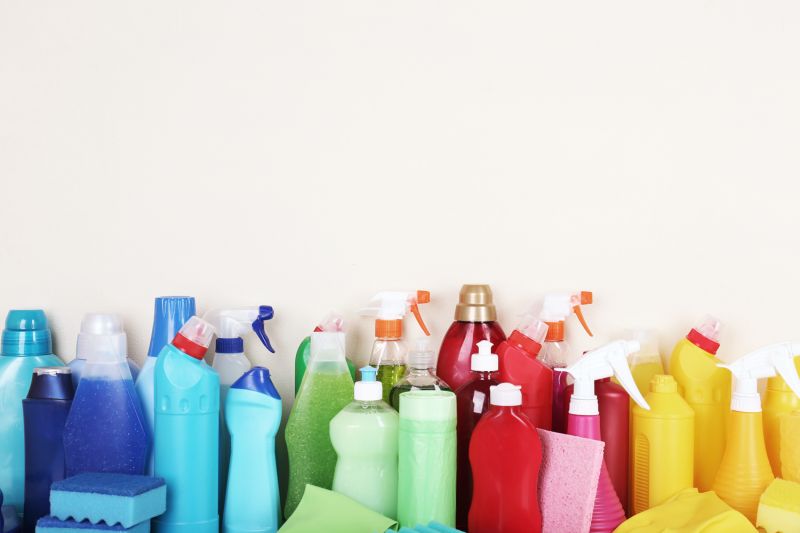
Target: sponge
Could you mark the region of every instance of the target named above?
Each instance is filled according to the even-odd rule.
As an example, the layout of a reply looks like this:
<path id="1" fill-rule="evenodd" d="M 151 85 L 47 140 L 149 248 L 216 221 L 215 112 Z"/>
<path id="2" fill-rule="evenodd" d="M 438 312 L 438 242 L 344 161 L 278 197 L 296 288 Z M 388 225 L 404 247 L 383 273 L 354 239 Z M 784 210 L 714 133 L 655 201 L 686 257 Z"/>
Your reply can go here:
<path id="1" fill-rule="evenodd" d="M 603 459 L 603 452 L 605 444 L 601 441 L 563 434 L 537 429 L 542 446 L 543 457 L 538 486 L 539 498 L 542 514 L 542 531 L 561 531 L 575 533 L 586 533 L 590 531 L 594 505 Z"/>
<path id="2" fill-rule="evenodd" d="M 102 521 L 110 525 L 121 524 L 124 528 L 128 528 L 162 514 L 166 509 L 166 487 L 163 479 L 145 476 L 111 473 L 86 473 L 55 482 L 51 486 L 51 515 L 62 520 L 72 519 L 79 522 L 86 520 L 94 524 Z"/>
<path id="3" fill-rule="evenodd" d="M 783 479 L 800 483 L 800 411 L 795 411 L 786 414 L 780 417 L 780 454 L 781 472 L 775 472 L 776 475 L 780 475 Z"/>
<path id="4" fill-rule="evenodd" d="M 762 495 L 759 504 L 756 525 L 762 528 L 768 533 L 800 533 L 800 484 L 776 478 Z"/>
<path id="5" fill-rule="evenodd" d="M 78 522 L 71 520 L 62 521 L 52 516 L 47 516 L 38 520 L 36 528 L 36 533 L 85 533 L 93 531 L 127 532 L 132 533 L 149 533 L 150 529 L 149 521 L 143 522 L 131 528 L 125 528 L 120 525 L 109 526 L 105 524 L 92 524 L 88 521 Z"/>

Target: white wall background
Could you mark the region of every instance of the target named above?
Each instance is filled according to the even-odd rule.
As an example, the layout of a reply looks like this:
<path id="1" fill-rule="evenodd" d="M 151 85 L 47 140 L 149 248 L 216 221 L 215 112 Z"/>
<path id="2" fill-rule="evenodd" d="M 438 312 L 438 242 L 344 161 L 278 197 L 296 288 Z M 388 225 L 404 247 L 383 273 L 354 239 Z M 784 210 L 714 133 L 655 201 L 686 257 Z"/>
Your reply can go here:
<path id="1" fill-rule="evenodd" d="M 677 1 L 533 2 L 314 0 L 283 2 L 142 1 L 138 2 L 7 0 L 0 5 L 0 307 L 42 306 L 52 321 L 58 354 L 71 359 L 81 318 L 86 311 L 119 311 L 127 323 L 130 352 L 142 359 L 149 340 L 154 295 L 193 293 L 202 309 L 265 302 L 277 308 L 270 332 L 279 354 L 269 358 L 254 344 L 251 352 L 271 367 L 283 397 L 291 399 L 292 363 L 297 343 L 330 308 L 340 309 L 351 320 L 350 352 L 363 363 L 371 346 L 372 324 L 356 312 L 379 289 L 430 289 L 434 301 L 423 310 L 438 342 L 450 322 L 461 283 L 491 282 L 505 327 L 512 328 L 518 314 L 550 289 L 591 289 L 597 302 L 586 314 L 598 337 L 586 341 L 572 322 L 572 336 L 582 348 L 601 342 L 634 325 L 659 328 L 664 352 L 699 318 L 711 311 L 726 322 L 721 355 L 727 359 L 764 343 L 800 337 L 797 232 L 800 159 L 800 5 L 794 2 Z"/>

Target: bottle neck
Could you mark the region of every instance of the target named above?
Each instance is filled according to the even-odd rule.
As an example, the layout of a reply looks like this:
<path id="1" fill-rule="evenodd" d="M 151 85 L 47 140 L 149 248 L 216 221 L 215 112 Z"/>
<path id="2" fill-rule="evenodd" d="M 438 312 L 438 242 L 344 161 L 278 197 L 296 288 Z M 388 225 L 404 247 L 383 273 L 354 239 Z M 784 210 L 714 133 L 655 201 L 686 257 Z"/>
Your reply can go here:
<path id="1" fill-rule="evenodd" d="M 548 326 L 548 330 L 546 335 L 545 342 L 549 343 L 552 342 L 563 342 L 565 339 L 565 321 L 559 321 L 557 322 L 545 322 Z"/>
<path id="2" fill-rule="evenodd" d="M 408 367 L 408 376 L 423 376 L 434 375 L 430 368 L 426 367 Z"/>
<path id="3" fill-rule="evenodd" d="M 475 380 L 482 381 L 489 381 L 495 379 L 499 372 L 497 371 L 482 371 L 474 370 L 472 371 L 476 376 Z"/>

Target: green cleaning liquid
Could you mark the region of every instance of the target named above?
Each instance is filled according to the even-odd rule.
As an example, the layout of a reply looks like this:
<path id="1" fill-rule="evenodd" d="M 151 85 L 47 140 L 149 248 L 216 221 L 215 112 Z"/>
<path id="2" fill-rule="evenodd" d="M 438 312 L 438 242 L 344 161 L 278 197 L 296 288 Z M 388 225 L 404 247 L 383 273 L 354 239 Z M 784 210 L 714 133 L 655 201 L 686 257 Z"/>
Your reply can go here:
<path id="1" fill-rule="evenodd" d="M 396 383 L 402 379 L 406 372 L 407 364 L 389 364 L 378 366 L 377 378 L 380 383 L 381 381 L 383 388 L 383 401 L 390 404 L 390 396 L 392 389 Z"/>

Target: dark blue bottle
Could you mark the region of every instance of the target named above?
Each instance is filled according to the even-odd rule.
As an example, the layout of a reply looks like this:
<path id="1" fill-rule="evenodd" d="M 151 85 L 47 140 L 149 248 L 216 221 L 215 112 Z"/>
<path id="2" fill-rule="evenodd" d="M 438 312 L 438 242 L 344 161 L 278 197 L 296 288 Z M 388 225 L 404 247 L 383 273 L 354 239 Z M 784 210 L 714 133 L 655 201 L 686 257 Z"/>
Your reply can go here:
<path id="1" fill-rule="evenodd" d="M 74 394 L 70 369 L 66 367 L 35 368 L 28 395 L 22 402 L 24 421 L 25 449 L 25 496 L 23 522 L 23 533 L 34 533 L 38 519 L 49 514 L 50 509 L 49 500 L 50 487 L 52 483 L 65 478 L 65 465 L 63 439 L 63 432 Z"/>

